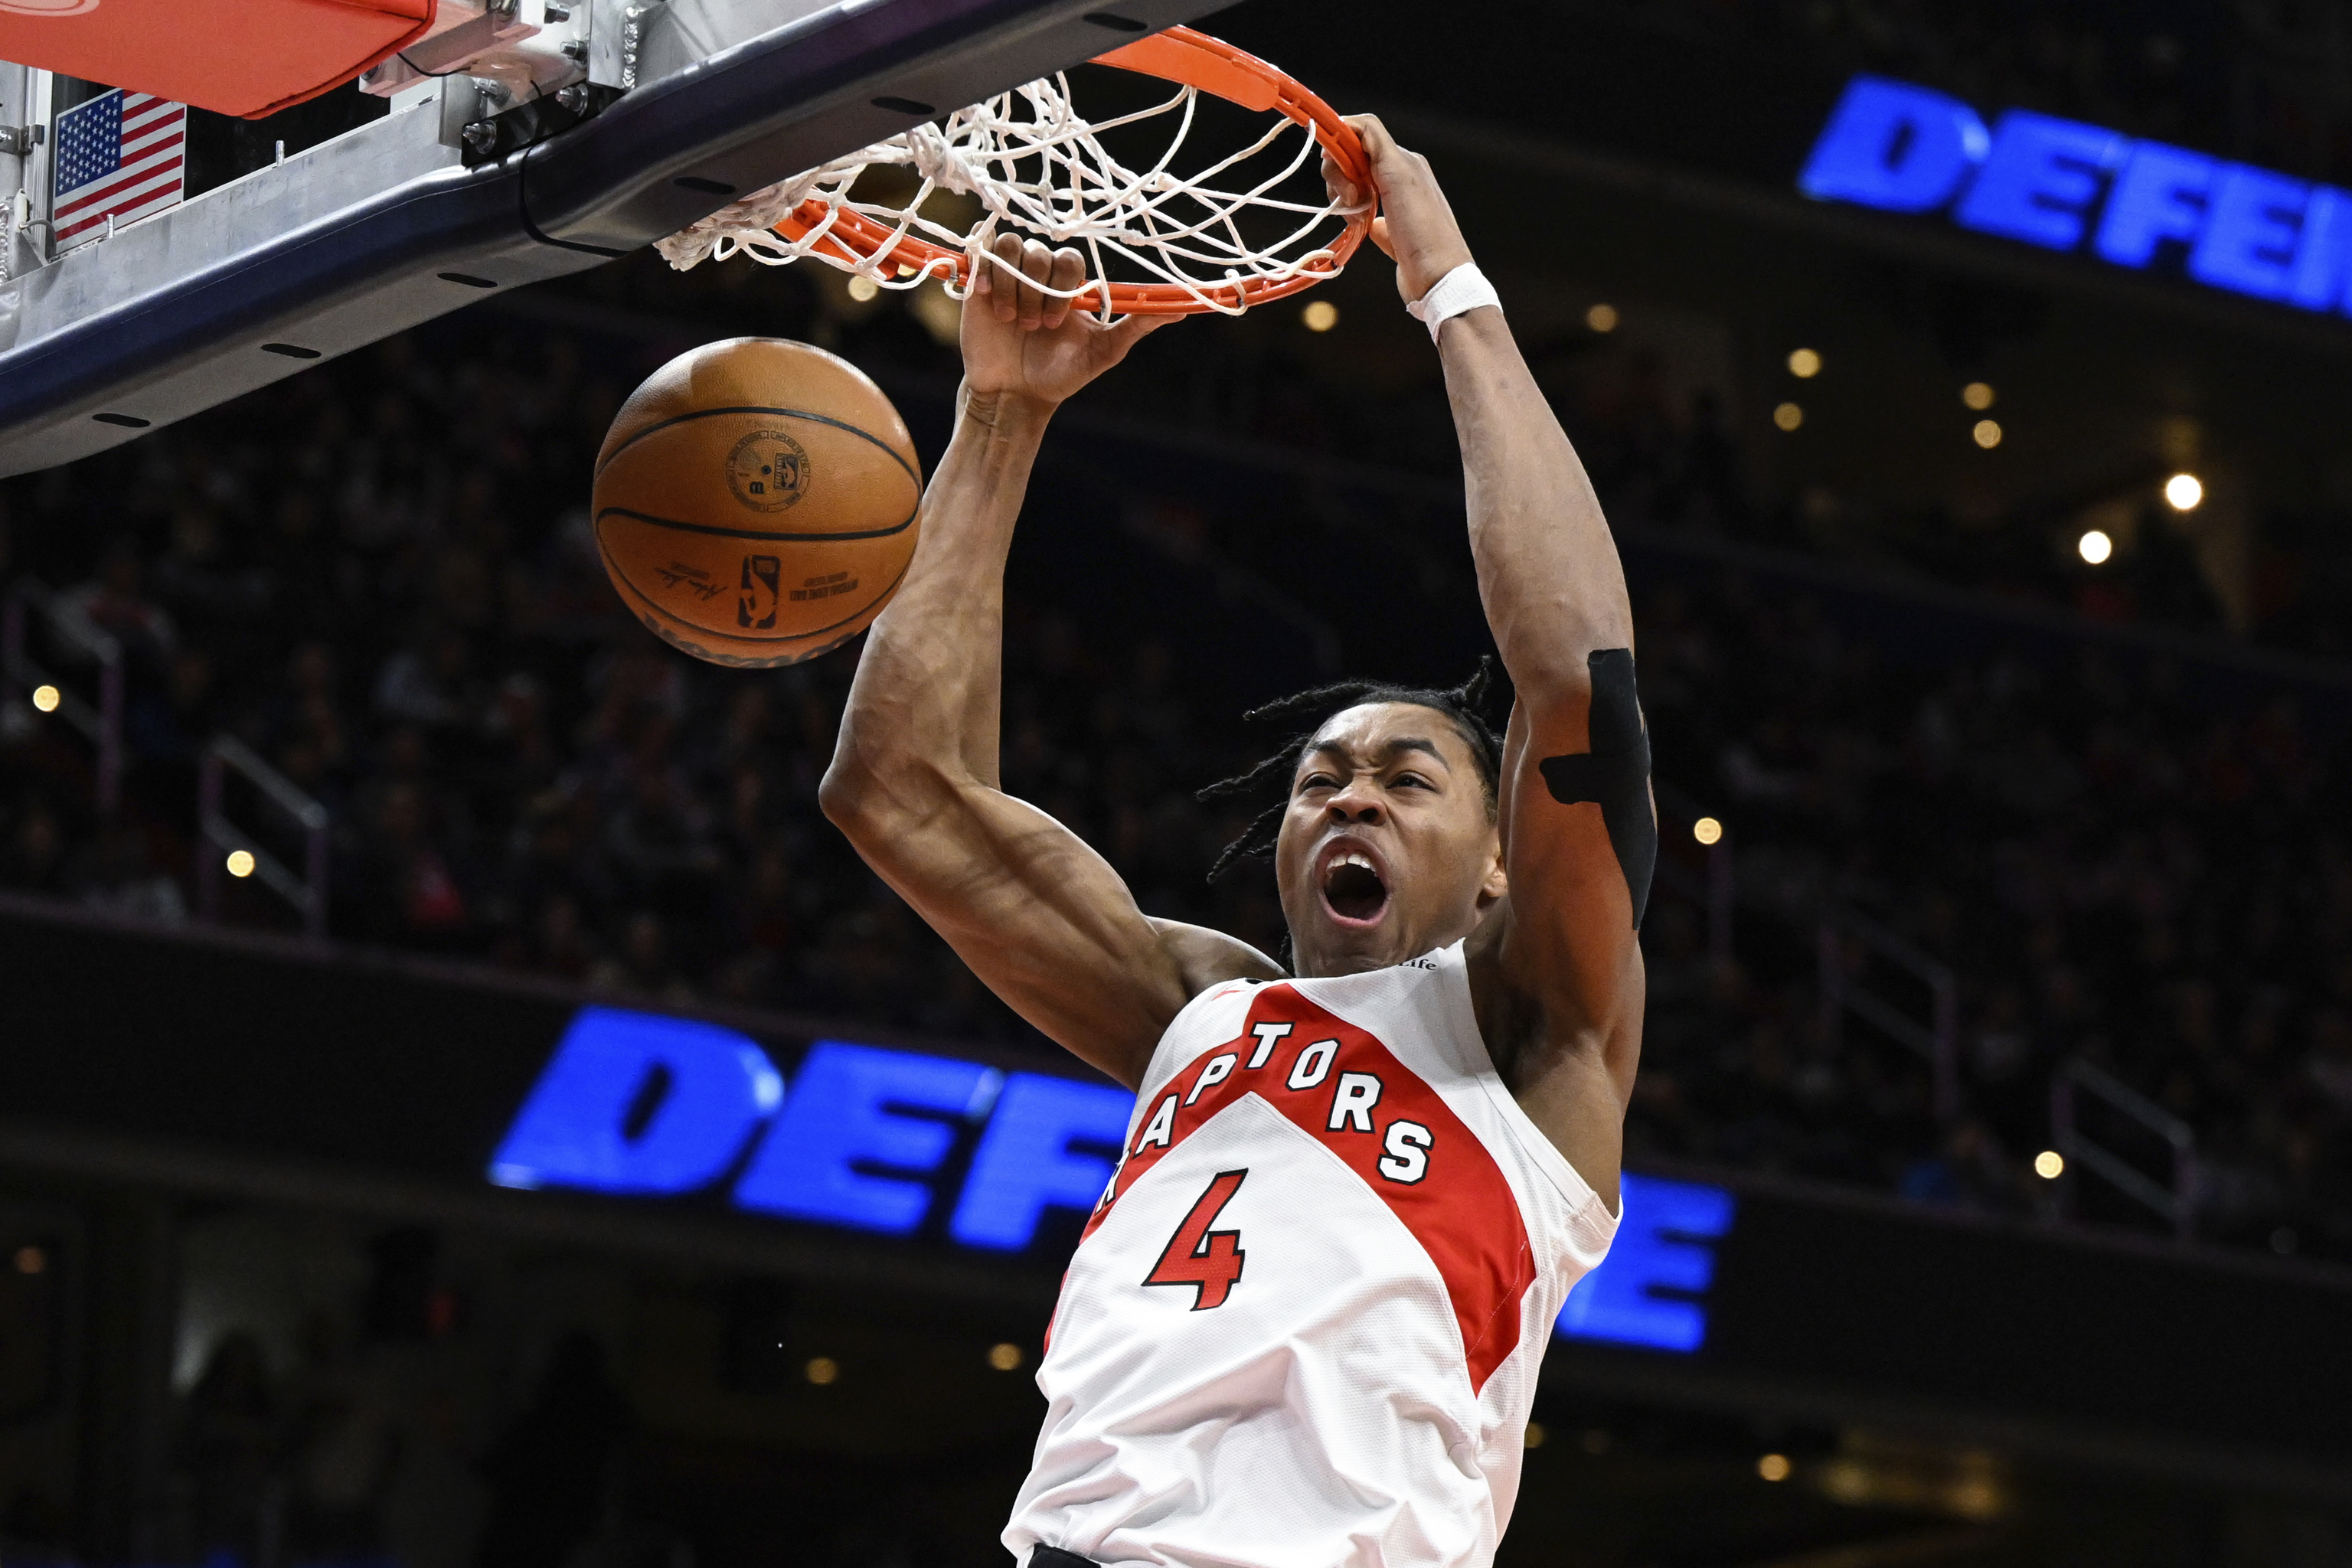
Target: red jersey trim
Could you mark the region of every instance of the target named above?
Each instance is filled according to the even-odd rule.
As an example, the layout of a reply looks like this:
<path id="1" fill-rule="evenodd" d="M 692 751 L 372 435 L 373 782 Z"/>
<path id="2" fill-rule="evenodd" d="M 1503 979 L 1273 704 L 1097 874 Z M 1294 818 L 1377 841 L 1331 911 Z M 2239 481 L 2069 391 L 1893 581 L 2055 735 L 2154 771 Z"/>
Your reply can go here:
<path id="1" fill-rule="evenodd" d="M 1144 1103 L 1135 1135 L 1084 1234 L 1091 1237 L 1120 1197 L 1164 1155 L 1226 1107 L 1253 1092 L 1340 1158 L 1412 1232 L 1441 1272 L 1457 1322 L 1475 1393 L 1519 1344 L 1523 1297 L 1538 1277 L 1532 1249 L 1514 1191 L 1486 1147 L 1431 1086 L 1373 1036 L 1317 1005 L 1286 984 L 1260 989 L 1235 1039 L 1203 1052 Z"/>

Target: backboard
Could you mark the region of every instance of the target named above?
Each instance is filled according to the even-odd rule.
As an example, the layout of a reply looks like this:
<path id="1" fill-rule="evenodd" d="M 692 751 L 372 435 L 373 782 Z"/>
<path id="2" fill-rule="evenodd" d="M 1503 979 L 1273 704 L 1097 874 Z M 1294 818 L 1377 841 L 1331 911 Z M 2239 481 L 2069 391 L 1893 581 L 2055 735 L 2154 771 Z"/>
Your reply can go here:
<path id="1" fill-rule="evenodd" d="M 58 116 L 92 89 L 26 67 L 0 64 L 0 201 L 20 189 L 0 280 L 0 477 L 81 458 L 493 293 L 593 267 L 671 234 L 747 193 L 995 93 L 1213 9 L 1216 0 L 444 0 L 436 36 L 370 72 L 362 84 L 390 98 L 390 113 L 161 211 L 57 241 Z"/>

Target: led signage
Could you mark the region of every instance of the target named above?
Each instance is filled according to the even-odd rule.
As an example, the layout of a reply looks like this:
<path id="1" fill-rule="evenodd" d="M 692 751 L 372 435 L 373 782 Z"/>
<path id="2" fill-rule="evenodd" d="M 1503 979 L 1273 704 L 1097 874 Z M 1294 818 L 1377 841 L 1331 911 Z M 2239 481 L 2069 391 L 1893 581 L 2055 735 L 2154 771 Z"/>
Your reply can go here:
<path id="1" fill-rule="evenodd" d="M 1604 1263 L 1576 1284 L 1557 1323 L 1564 1337 L 1609 1341 L 1679 1352 L 1696 1352 L 1705 1341 L 1706 1323 L 1705 1297 L 1713 1281 L 1716 1243 L 1730 1230 L 1735 1214 L 1734 1195 L 1720 1187 L 1624 1173 L 1622 1177 L 1622 1222 Z"/>
<path id="2" fill-rule="evenodd" d="M 901 1236 L 918 1229 L 940 1198 L 935 1180 L 963 1121 L 982 1129 L 947 1228 L 961 1244 L 1015 1252 L 1028 1246 L 1046 1207 L 1091 1208 L 1108 1182 L 1134 1102 L 1123 1089 L 1045 1075 L 1001 1072 L 977 1063 L 820 1040 L 803 1055 L 792 1092 L 764 1050 L 749 1037 L 716 1025 L 592 1006 L 576 1015 L 492 1158 L 490 1180 L 513 1188 L 562 1187 L 624 1195 L 677 1195 L 709 1190 L 732 1174 L 730 1201 L 743 1211 Z"/>
<path id="3" fill-rule="evenodd" d="M 2141 269 L 2164 259 L 2203 284 L 2313 310 L 2352 312 L 2352 193 L 2152 141 L 2136 140 L 2096 126 L 2012 108 L 1989 128 L 1970 106 L 1939 90 L 1864 75 L 1851 82 L 1810 154 L 1798 185 L 1809 196 L 1909 214 L 1945 213 L 1964 227 L 2063 252 L 2087 252 L 2115 265 Z"/>
<path id="4" fill-rule="evenodd" d="M 945 1234 L 960 1245 L 1014 1253 L 1028 1247 L 1048 1209 L 1089 1210 L 1104 1192 L 1132 1114 L 1133 1098 L 1122 1089 L 1044 1074 L 1002 1072 L 977 1063 L 828 1040 L 814 1043 L 794 1069 L 792 1085 L 751 1037 L 714 1024 L 592 1006 L 577 1013 L 498 1147 L 488 1173 L 494 1184 L 518 1189 L 564 1188 L 630 1197 L 678 1196 L 725 1188 L 729 1204 L 741 1211 L 895 1236 L 911 1235 L 945 1203 Z M 1623 1220 L 1607 1261 L 1573 1290 L 1559 1322 L 1561 1334 L 1687 1353 L 1704 1342 L 1714 1245 L 1732 1226 L 1732 1194 L 1714 1186 L 1626 1174 Z M 976 1130 L 968 1167 L 957 1183 L 947 1173 L 961 1127 Z"/>

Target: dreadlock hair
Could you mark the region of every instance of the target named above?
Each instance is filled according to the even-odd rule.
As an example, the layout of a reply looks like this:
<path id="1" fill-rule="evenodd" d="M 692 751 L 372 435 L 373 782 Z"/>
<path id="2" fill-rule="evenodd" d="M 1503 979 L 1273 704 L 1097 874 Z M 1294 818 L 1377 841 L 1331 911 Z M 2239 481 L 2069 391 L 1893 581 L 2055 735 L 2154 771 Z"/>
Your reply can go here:
<path id="1" fill-rule="evenodd" d="M 1499 666 L 1492 655 L 1485 655 L 1475 672 L 1458 687 L 1444 689 L 1361 679 L 1339 682 L 1294 694 L 1244 713 L 1244 723 L 1306 722 L 1280 748 L 1246 771 L 1198 790 L 1196 798 L 1205 803 L 1240 797 L 1276 796 L 1218 856 L 1207 877 L 1213 883 L 1239 858 L 1270 857 L 1288 805 L 1289 785 L 1302 752 L 1323 725 L 1339 713 L 1362 704 L 1390 702 L 1423 706 L 1445 714 L 1469 750 L 1479 773 L 1490 819 L 1497 806 L 1502 740 L 1488 713 L 1497 694 Z"/>

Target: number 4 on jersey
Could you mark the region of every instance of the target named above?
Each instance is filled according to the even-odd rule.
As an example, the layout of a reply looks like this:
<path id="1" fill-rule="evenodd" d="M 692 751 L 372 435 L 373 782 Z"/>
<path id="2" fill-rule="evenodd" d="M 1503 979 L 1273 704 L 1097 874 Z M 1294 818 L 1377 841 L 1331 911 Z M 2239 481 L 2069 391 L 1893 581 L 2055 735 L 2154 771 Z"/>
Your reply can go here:
<path id="1" fill-rule="evenodd" d="M 1237 1230 L 1213 1231 L 1209 1228 L 1247 1175 L 1246 1169 L 1218 1173 L 1181 1222 L 1144 1284 L 1148 1286 L 1193 1286 L 1197 1293 L 1192 1310 L 1211 1310 L 1223 1304 L 1241 1277 L 1245 1255 L 1239 1246 Z"/>

